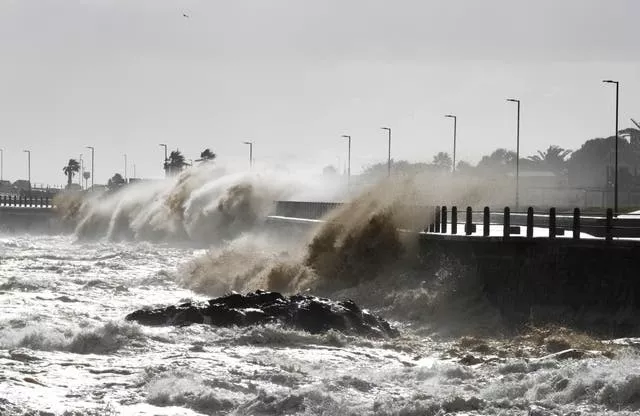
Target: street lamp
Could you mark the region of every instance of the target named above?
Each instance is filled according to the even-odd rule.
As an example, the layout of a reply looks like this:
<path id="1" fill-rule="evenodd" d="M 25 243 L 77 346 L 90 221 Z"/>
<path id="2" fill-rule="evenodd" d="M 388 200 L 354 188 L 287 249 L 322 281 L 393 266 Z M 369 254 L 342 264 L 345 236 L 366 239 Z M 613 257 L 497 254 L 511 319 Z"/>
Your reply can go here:
<path id="1" fill-rule="evenodd" d="M 28 157 L 27 159 L 28 163 L 28 174 L 29 192 L 29 196 L 31 196 L 31 188 L 32 190 L 31 183 L 31 151 L 29 150 L 24 150 L 25 154 L 26 152 Z"/>
<path id="2" fill-rule="evenodd" d="M 454 122 L 453 137 L 453 173 L 455 173 L 456 165 L 456 149 L 457 129 L 457 116 L 449 114 L 444 116 L 447 118 L 452 118 Z"/>
<path id="3" fill-rule="evenodd" d="M 516 211 L 519 206 L 519 155 L 520 133 L 520 109 L 521 103 L 519 99 L 507 99 L 508 102 L 513 102 L 517 103 L 517 131 L 516 162 L 516 202 L 515 200 L 516 206 Z"/>
<path id="4" fill-rule="evenodd" d="M 4 149 L 0 149 L 0 181 L 4 180 L 3 179 L 3 157 Z"/>
<path id="5" fill-rule="evenodd" d="M 616 88 L 616 94 L 615 117 L 615 135 L 614 133 L 615 141 L 615 163 L 614 186 L 614 213 L 617 217 L 618 213 L 618 137 L 619 109 L 619 82 L 612 80 L 603 80 L 603 83 L 615 84 Z"/>
<path id="6" fill-rule="evenodd" d="M 127 154 L 124 154 L 124 175 L 125 183 L 127 183 Z"/>
<path id="7" fill-rule="evenodd" d="M 343 138 L 347 138 L 348 140 L 348 166 L 347 170 L 348 176 L 348 181 L 350 180 L 351 170 L 351 136 L 349 135 L 344 135 L 340 136 Z"/>
<path id="8" fill-rule="evenodd" d="M 250 169 L 252 169 L 253 165 L 253 142 L 251 141 L 244 141 L 243 144 L 245 144 L 249 145 L 249 155 Z"/>
<path id="9" fill-rule="evenodd" d="M 165 175 L 167 175 L 167 167 L 166 165 L 168 160 L 167 149 L 167 145 L 165 144 L 159 144 L 160 147 L 164 147 L 164 162 L 163 167 L 165 171 Z"/>
<path id="10" fill-rule="evenodd" d="M 85 146 L 86 148 L 91 150 L 91 175 L 92 185 L 91 189 L 94 190 L 94 178 L 95 180 L 94 171 L 94 154 L 95 150 L 94 147 L 90 146 Z"/>
<path id="11" fill-rule="evenodd" d="M 391 171 L 391 137 L 392 133 L 391 132 L 391 128 L 387 127 L 381 127 L 382 130 L 386 130 L 388 133 L 388 177 L 390 177 Z"/>
<path id="12" fill-rule="evenodd" d="M 84 169 L 83 160 L 83 156 L 81 153 L 79 156 L 80 171 L 78 177 L 79 175 L 79 184 L 81 190 L 82 188 L 82 180 Z"/>

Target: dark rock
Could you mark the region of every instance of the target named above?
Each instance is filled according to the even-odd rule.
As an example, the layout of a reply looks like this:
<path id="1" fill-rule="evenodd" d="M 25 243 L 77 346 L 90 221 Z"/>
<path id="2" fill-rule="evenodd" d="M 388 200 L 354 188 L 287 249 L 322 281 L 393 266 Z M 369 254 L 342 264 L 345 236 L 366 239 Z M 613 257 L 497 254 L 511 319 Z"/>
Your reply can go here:
<path id="1" fill-rule="evenodd" d="M 213 299 L 201 304 L 188 303 L 156 309 L 140 309 L 126 316 L 126 320 L 152 326 L 177 325 L 189 325 L 195 323 L 203 323 L 221 327 L 261 325 L 272 323 L 277 323 L 313 333 L 322 333 L 332 329 L 345 333 L 376 337 L 393 337 L 398 335 L 398 331 L 393 328 L 384 320 L 361 309 L 352 300 L 338 301 L 305 295 L 284 296 L 276 292 L 257 291 L 246 295 L 233 294 Z"/>
<path id="2" fill-rule="evenodd" d="M 480 358 L 475 357 L 470 354 L 466 354 L 460 361 L 462 364 L 467 365 L 473 365 L 477 364 L 484 363 L 484 360 Z"/>

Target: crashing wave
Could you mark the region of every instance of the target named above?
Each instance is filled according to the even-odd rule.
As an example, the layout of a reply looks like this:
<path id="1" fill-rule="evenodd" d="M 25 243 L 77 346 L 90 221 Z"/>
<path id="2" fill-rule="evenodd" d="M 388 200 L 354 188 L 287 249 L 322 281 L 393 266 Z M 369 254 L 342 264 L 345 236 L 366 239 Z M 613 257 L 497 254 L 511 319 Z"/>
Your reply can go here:
<path id="1" fill-rule="evenodd" d="M 191 241 L 203 243 L 221 242 L 237 236 L 259 225 L 273 209 L 274 201 L 285 198 L 302 189 L 317 187 L 319 192 L 331 194 L 333 186 L 323 183 L 303 184 L 300 179 L 266 172 L 249 172 L 230 174 L 212 164 L 204 164 L 184 171 L 180 175 L 159 180 L 133 183 L 117 191 L 101 194 L 65 193 L 56 198 L 57 213 L 66 225 L 74 227 L 76 235 L 81 239 L 100 238 L 106 237 L 113 240 L 125 239 L 155 241 Z"/>

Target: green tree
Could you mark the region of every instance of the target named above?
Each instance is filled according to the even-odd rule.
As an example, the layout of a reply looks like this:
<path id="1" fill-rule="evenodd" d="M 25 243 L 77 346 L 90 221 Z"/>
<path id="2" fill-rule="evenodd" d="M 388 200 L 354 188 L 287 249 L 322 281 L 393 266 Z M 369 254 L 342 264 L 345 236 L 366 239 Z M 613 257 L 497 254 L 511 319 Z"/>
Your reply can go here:
<path id="1" fill-rule="evenodd" d="M 503 174 L 511 170 L 515 165 L 516 157 L 516 153 L 512 151 L 503 148 L 499 148 L 489 155 L 483 156 L 477 166 L 480 171 Z"/>
<path id="2" fill-rule="evenodd" d="M 408 176 L 429 171 L 433 171 L 434 169 L 433 165 L 422 162 L 412 163 L 405 160 L 400 160 L 396 161 L 392 159 L 391 167 L 392 175 L 406 175 Z M 387 162 L 380 162 L 366 167 L 361 175 L 375 178 L 387 177 L 388 168 Z"/>
<path id="3" fill-rule="evenodd" d="M 164 168 L 167 175 L 175 175 L 181 172 L 184 167 L 188 165 L 185 160 L 185 158 L 180 151 L 176 149 L 176 150 L 171 152 L 167 160 L 165 161 Z"/>
<path id="4" fill-rule="evenodd" d="M 581 187 L 596 187 L 600 188 L 613 185 L 613 179 L 615 175 L 615 138 L 612 136 L 605 139 L 599 138 L 588 140 L 577 150 L 573 152 L 567 164 L 568 168 L 568 177 L 570 186 Z M 640 164 L 640 146 L 630 143 L 622 138 L 618 138 L 619 186 L 623 189 L 629 186 L 632 180 L 632 174 Z"/>
<path id="5" fill-rule="evenodd" d="M 217 155 L 213 153 L 208 147 L 201 152 L 200 157 L 201 158 L 196 161 L 207 162 L 215 159 Z"/>
<path id="6" fill-rule="evenodd" d="M 338 173 L 337 169 L 332 165 L 328 165 L 323 168 L 323 175 L 328 176 L 336 176 Z"/>
<path id="7" fill-rule="evenodd" d="M 474 167 L 469 163 L 465 161 L 462 160 L 457 163 L 456 167 L 456 171 L 458 172 L 465 173 L 469 173 L 473 171 Z"/>
<path id="8" fill-rule="evenodd" d="M 438 170 L 447 171 L 451 171 L 453 163 L 451 157 L 448 153 L 444 152 L 440 152 L 433 157 L 432 165 Z"/>
<path id="9" fill-rule="evenodd" d="M 80 168 L 80 166 L 77 160 L 73 159 L 69 159 L 68 163 L 67 165 L 63 167 L 63 172 L 67 177 L 67 188 L 71 188 L 73 177 L 75 173 L 79 172 Z"/>
<path id="10" fill-rule="evenodd" d="M 110 191 L 115 191 L 127 183 L 120 173 L 116 173 L 113 177 L 108 180 L 108 182 L 107 186 Z"/>

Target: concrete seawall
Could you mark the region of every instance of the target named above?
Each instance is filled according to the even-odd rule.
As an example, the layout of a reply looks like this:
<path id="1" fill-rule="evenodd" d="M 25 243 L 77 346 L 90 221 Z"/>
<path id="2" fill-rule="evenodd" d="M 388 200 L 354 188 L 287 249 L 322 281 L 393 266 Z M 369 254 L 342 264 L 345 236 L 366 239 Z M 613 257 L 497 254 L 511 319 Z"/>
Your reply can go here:
<path id="1" fill-rule="evenodd" d="M 622 241 L 608 242 L 600 240 L 541 239 L 512 239 L 505 241 L 501 238 L 471 238 L 425 234 L 420 236 L 420 252 L 427 262 L 443 255 L 467 267 L 476 277 L 486 297 L 510 321 L 515 323 L 538 322 L 552 322 L 566 324 L 613 335 L 626 335 L 637 332 L 640 321 L 640 275 L 640 245 L 633 241 Z"/>
<path id="2" fill-rule="evenodd" d="M 61 225 L 53 209 L 44 207 L 3 207 L 0 207 L 0 228 L 7 231 L 26 231 L 56 232 L 61 231 Z"/>
<path id="3" fill-rule="evenodd" d="M 569 325 L 609 335 L 624 335 L 637 334 L 640 327 L 640 242 L 619 240 L 609 242 L 597 239 L 583 240 L 539 238 L 527 239 L 523 238 L 479 237 L 456 236 L 428 233 L 418 233 L 419 247 L 416 263 L 424 265 L 425 269 L 431 269 L 445 258 L 470 274 L 469 279 L 509 322 L 519 325 L 527 323 L 556 323 Z M 270 217 L 267 222 L 268 227 L 276 229 L 284 226 L 288 233 L 304 233 L 319 225 L 318 221 L 295 219 L 283 217 Z"/>

